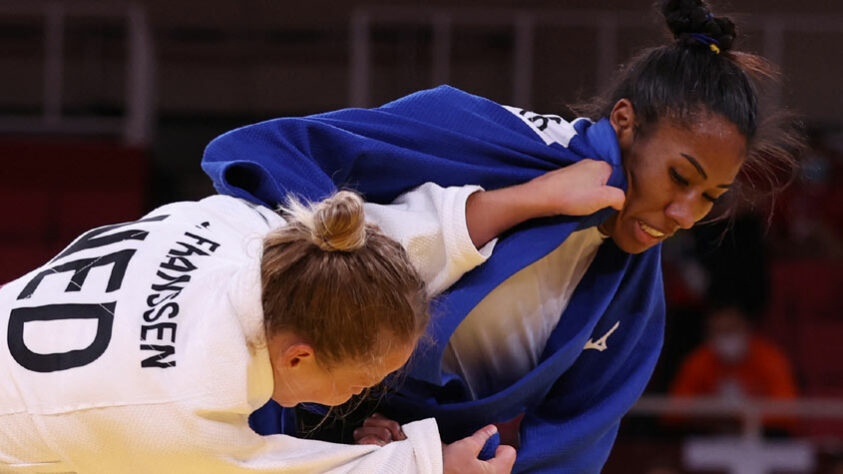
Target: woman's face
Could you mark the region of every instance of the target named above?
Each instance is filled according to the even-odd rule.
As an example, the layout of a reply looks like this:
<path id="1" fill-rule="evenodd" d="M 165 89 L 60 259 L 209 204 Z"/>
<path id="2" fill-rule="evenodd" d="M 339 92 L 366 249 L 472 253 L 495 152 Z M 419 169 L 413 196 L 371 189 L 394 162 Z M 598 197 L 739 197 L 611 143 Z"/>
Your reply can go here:
<path id="1" fill-rule="evenodd" d="M 352 362 L 342 362 L 329 368 L 316 362 L 317 354 L 299 351 L 298 360 L 292 359 L 274 363 L 275 390 L 272 398 L 283 406 L 290 407 L 302 403 L 317 403 L 330 406 L 342 405 L 352 397 L 382 381 L 386 376 L 402 367 L 409 358 L 416 344 L 395 344 L 389 352 L 382 357 L 366 363 Z"/>
<path id="2" fill-rule="evenodd" d="M 608 219 L 601 228 L 609 235 L 622 250 L 629 253 L 640 253 L 673 235 L 678 229 L 688 229 L 708 214 L 716 200 L 726 192 L 732 184 L 746 156 L 746 139 L 731 122 L 718 115 L 701 113 L 686 126 L 675 125 L 665 119 L 650 127 L 646 134 L 634 134 L 635 119 L 631 104 L 625 99 L 617 103 L 610 118 L 618 137 L 628 182 L 628 188 L 623 209 Z"/>

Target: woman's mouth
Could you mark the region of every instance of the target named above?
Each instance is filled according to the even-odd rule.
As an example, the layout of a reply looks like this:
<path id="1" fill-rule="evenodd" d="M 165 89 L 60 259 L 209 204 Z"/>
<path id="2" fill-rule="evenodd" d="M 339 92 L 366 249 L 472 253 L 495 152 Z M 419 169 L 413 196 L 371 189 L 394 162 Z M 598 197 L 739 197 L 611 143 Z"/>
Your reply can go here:
<path id="1" fill-rule="evenodd" d="M 641 221 L 638 221 L 641 229 L 649 235 L 655 238 L 660 239 L 664 237 L 666 234 L 654 228 L 649 226 Z"/>
<path id="2" fill-rule="evenodd" d="M 665 233 L 653 227 L 646 224 L 640 220 L 636 220 L 635 233 L 636 240 L 647 247 L 649 247 L 658 243 L 666 237 Z"/>

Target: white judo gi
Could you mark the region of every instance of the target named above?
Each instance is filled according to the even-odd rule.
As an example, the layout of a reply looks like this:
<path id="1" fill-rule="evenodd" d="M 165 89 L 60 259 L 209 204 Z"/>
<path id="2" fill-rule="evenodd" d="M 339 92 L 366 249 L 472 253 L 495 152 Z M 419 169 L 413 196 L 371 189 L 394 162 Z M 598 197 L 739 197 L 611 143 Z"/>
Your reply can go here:
<path id="1" fill-rule="evenodd" d="M 261 437 L 248 427 L 248 415 L 271 398 L 273 377 L 264 338 L 259 263 L 263 235 L 285 223 L 276 213 L 231 197 L 213 196 L 200 201 L 165 205 L 135 222 L 102 227 L 82 235 L 49 263 L 0 288 L 0 453 L 0 472 L 156 473 L 269 472 L 406 472 L 433 473 L 442 471 L 441 446 L 435 421 L 430 418 L 403 426 L 409 439 L 382 447 L 341 445 L 280 435 Z M 465 200 L 477 187 L 447 188 L 425 185 L 388 206 L 366 205 L 367 218 L 388 228 L 387 232 L 402 243 L 435 294 L 487 258 L 491 245 L 479 252 L 472 246 L 465 224 Z"/>

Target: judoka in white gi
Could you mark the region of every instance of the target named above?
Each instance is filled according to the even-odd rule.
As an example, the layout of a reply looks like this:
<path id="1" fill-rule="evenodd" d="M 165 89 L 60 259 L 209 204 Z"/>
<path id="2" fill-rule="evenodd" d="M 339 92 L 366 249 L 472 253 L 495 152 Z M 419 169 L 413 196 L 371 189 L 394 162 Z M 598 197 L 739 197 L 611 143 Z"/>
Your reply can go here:
<path id="1" fill-rule="evenodd" d="M 475 459 L 494 427 L 442 448 L 435 420 L 427 419 L 402 426 L 406 439 L 383 446 L 334 444 L 282 435 L 259 436 L 248 427 L 248 416 L 271 397 L 285 407 L 308 401 L 336 406 L 403 366 L 427 324 L 428 290 L 400 245 L 363 220 L 363 202 L 354 194 L 342 192 L 313 207 L 294 205 L 286 220 L 269 209 L 223 195 L 160 207 L 138 221 L 102 227 L 83 234 L 47 264 L 0 288 L 0 472 L 150 473 L 233 472 L 449 472 L 449 466 L 508 473 L 514 461 L 514 451 L 504 447 L 490 463 Z M 420 266 L 426 280 L 447 285 L 484 260 L 468 239 L 463 216 L 436 216 L 436 209 L 465 209 L 451 201 L 464 202 L 472 188 L 436 189 L 434 195 L 416 194 L 432 219 L 453 222 L 451 226 L 433 225 L 434 233 L 424 234 L 425 220 L 417 218 L 410 231 L 449 257 Z M 402 207 L 367 205 L 367 215 L 395 215 Z"/>

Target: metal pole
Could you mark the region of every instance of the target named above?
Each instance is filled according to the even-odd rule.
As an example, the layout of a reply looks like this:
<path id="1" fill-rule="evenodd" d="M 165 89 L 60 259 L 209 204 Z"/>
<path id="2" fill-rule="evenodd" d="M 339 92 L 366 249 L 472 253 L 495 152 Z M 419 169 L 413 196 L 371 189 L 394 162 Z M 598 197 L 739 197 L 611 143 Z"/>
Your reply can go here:
<path id="1" fill-rule="evenodd" d="M 138 4 L 134 3 L 129 6 L 127 17 L 127 43 L 128 57 L 127 68 L 126 115 L 123 133 L 125 143 L 132 145 L 147 145 L 151 138 L 153 117 L 154 99 L 154 72 L 153 49 L 145 12 Z"/>
<path id="2" fill-rule="evenodd" d="M 753 403 L 745 403 L 743 406 L 743 436 L 745 441 L 749 443 L 760 443 L 763 439 L 763 432 L 762 417 L 759 409 Z"/>
<path id="3" fill-rule="evenodd" d="M 436 86 L 449 83 L 450 78 L 451 29 L 451 19 L 449 14 L 436 14 L 433 19 L 433 39 L 432 62 L 432 85 Z"/>
<path id="4" fill-rule="evenodd" d="M 600 89 L 607 88 L 611 80 L 617 63 L 618 23 L 617 18 L 613 15 L 607 15 L 601 18 L 599 29 L 597 51 L 597 83 Z"/>
<path id="5" fill-rule="evenodd" d="M 764 38 L 764 43 L 763 48 L 765 57 L 776 65 L 781 68 L 784 56 L 784 27 L 783 23 L 779 17 L 770 16 L 763 22 Z M 775 107 L 781 105 L 782 99 L 782 84 L 779 82 L 773 84 L 770 91 L 770 96 Z"/>
<path id="6" fill-rule="evenodd" d="M 370 32 L 369 17 L 367 13 L 358 11 L 353 14 L 351 23 L 350 60 L 349 105 L 353 107 L 367 107 L 369 103 L 369 74 L 371 66 L 370 49 Z"/>
<path id="7" fill-rule="evenodd" d="M 45 9 L 45 54 L 43 92 L 44 104 L 43 117 L 45 124 L 53 125 L 59 122 L 61 117 L 63 77 L 63 53 L 64 31 L 64 8 L 59 2 L 50 2 Z"/>
<path id="8" fill-rule="evenodd" d="M 533 79 L 533 63 L 535 24 L 534 14 L 523 12 L 518 14 L 515 24 L 515 42 L 513 62 L 513 104 L 530 110 L 531 106 Z"/>

